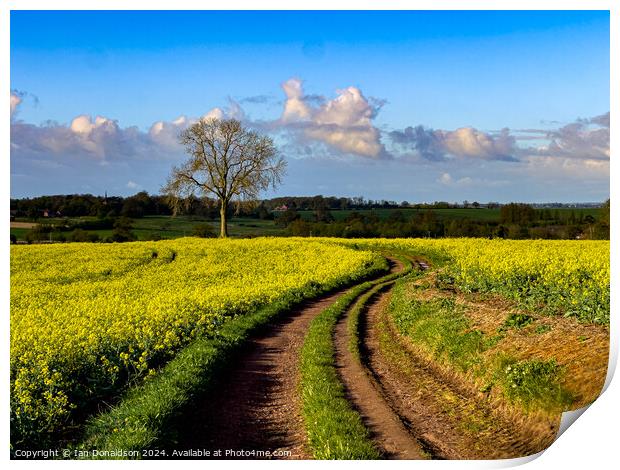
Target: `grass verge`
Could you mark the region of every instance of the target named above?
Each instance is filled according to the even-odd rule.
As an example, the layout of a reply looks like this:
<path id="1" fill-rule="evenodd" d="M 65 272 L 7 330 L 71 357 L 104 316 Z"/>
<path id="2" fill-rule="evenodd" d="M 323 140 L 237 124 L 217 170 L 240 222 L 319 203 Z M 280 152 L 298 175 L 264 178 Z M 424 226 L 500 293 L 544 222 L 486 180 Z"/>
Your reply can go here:
<path id="1" fill-rule="evenodd" d="M 495 388 L 505 398 L 519 405 L 526 411 L 536 410 L 554 413 L 567 410 L 573 399 L 570 393 L 561 386 L 563 370 L 555 361 L 518 360 L 512 356 L 509 346 L 501 343 L 507 330 L 523 328 L 534 321 L 526 314 L 511 314 L 496 332 L 486 333 L 476 327 L 465 313 L 465 307 L 456 303 L 455 297 L 441 297 L 425 300 L 409 299 L 406 292 L 407 283 L 398 282 L 394 288 L 389 311 L 398 332 L 443 366 L 456 372 L 473 384 L 480 384 L 480 391 L 486 393 Z"/>
<path id="2" fill-rule="evenodd" d="M 142 458 L 144 451 L 165 443 L 165 427 L 192 404 L 195 398 L 215 384 L 218 376 L 234 359 L 247 339 L 280 315 L 299 305 L 306 300 L 360 281 L 360 276 L 334 285 L 322 286 L 295 292 L 250 314 L 238 317 L 224 324 L 213 337 L 197 339 L 182 350 L 157 374 L 140 385 L 129 390 L 116 406 L 92 419 L 87 423 L 83 440 L 73 448 L 75 455 L 94 458 L 85 451 L 96 449 L 102 458 Z M 378 261 L 369 266 L 362 278 L 375 276 L 385 271 L 386 267 L 384 260 Z"/>

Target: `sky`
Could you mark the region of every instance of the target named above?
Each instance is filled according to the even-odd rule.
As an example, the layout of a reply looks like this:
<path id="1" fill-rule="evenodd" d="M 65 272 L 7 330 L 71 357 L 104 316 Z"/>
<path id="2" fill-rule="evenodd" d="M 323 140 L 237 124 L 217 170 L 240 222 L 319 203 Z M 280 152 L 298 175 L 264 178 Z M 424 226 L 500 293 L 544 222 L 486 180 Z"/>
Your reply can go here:
<path id="1" fill-rule="evenodd" d="M 272 137 L 289 168 L 282 184 L 264 197 L 317 194 L 415 202 L 452 201 L 595 202 L 609 198 L 609 66 L 609 13 L 604 11 L 453 11 L 335 12 L 11 11 L 11 197 L 75 193 L 130 195 L 142 190 L 158 194 L 172 167 L 187 159 L 177 135 L 197 120 L 207 117 L 239 119 L 245 126 Z"/>

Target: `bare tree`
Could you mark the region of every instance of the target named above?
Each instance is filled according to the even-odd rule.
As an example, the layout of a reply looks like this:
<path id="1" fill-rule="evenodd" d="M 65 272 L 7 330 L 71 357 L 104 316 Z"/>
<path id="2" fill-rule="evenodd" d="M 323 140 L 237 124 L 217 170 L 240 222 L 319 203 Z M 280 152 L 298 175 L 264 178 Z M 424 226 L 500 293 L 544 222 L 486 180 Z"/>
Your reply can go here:
<path id="1" fill-rule="evenodd" d="M 227 207 L 234 198 L 238 201 L 256 199 L 260 192 L 278 184 L 285 172 L 286 161 L 278 155 L 272 139 L 245 128 L 236 119 L 220 120 L 212 118 L 198 121 L 179 135 L 179 142 L 184 145 L 190 157 L 181 167 L 174 167 L 162 191 L 169 196 L 176 214 L 181 202 L 191 195 L 215 195 L 220 203 L 220 238 L 228 237 L 227 220 Z"/>

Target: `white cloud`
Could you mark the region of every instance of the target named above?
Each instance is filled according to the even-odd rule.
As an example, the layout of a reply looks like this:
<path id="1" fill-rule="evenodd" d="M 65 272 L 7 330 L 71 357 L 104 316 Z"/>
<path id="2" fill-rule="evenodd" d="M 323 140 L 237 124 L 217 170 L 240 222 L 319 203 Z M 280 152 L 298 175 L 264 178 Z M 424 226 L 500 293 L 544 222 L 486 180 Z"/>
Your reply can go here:
<path id="1" fill-rule="evenodd" d="M 292 77 L 281 85 L 287 97 L 281 119 L 281 124 L 290 125 L 290 129 L 294 131 L 302 131 L 303 136 L 307 139 L 322 142 L 342 152 L 375 158 L 385 155 L 385 150 L 380 141 L 380 133 L 374 126 L 372 121 L 377 111 L 369 102 L 358 88 L 351 86 L 345 89 L 337 90 L 337 97 L 322 104 L 318 107 L 311 106 L 308 99 L 303 92 L 302 82 L 298 79 Z"/>
<path id="2" fill-rule="evenodd" d="M 295 78 L 291 78 L 281 85 L 287 97 L 281 119 L 284 122 L 291 122 L 297 120 L 302 120 L 310 118 L 311 113 L 309 107 L 304 100 L 304 94 L 301 80 Z"/>
<path id="3" fill-rule="evenodd" d="M 549 156 L 531 155 L 524 158 L 525 169 L 532 177 L 553 179 L 562 176 L 569 177 L 574 180 L 609 178 L 610 166 L 610 160 L 605 161 L 600 159 L 583 159 L 567 158 L 555 156 Z"/>
<path id="4" fill-rule="evenodd" d="M 170 122 L 160 121 L 155 122 L 150 128 L 148 132 L 149 138 L 158 145 L 166 149 L 173 149 L 178 147 L 178 137 L 180 132 L 188 127 L 196 121 L 187 118 L 187 117 L 183 115 Z"/>
<path id="5" fill-rule="evenodd" d="M 202 116 L 201 119 L 205 120 L 212 119 L 222 119 L 226 116 L 224 112 L 221 108 L 217 107 L 211 110 L 207 113 Z"/>
<path id="6" fill-rule="evenodd" d="M 486 160 L 503 159 L 510 159 L 515 151 L 515 139 L 511 137 L 506 129 L 502 130 L 499 136 L 494 136 L 471 127 L 465 127 L 450 131 L 442 131 L 443 142 L 447 153 L 454 156 L 464 158 L 474 158 Z"/>
<path id="7" fill-rule="evenodd" d="M 182 115 L 170 122 L 164 121 L 158 121 L 152 124 L 148 132 L 149 138 L 159 145 L 166 149 L 167 151 L 179 148 L 178 137 L 181 132 L 195 123 L 200 119 L 204 120 L 211 119 L 226 119 L 230 118 L 241 119 L 244 117 L 243 111 L 236 102 L 230 100 L 230 105 L 228 109 L 224 110 L 218 107 L 212 109 L 198 118 L 192 118 Z"/>
<path id="8" fill-rule="evenodd" d="M 575 122 L 547 134 L 547 138 L 551 139 L 548 145 L 542 146 L 537 149 L 539 155 L 589 160 L 608 160 L 610 157 L 610 131 L 609 127 L 592 127 L 583 122 Z"/>
<path id="9" fill-rule="evenodd" d="M 443 185 L 448 186 L 460 186 L 458 187 L 470 186 L 474 184 L 474 180 L 468 176 L 460 178 L 455 180 L 449 173 L 445 172 L 440 175 L 440 177 L 436 180 Z"/>
<path id="10" fill-rule="evenodd" d="M 450 174 L 448 173 L 442 173 L 442 174 L 438 179 L 437 181 L 445 185 L 449 185 L 452 184 L 453 180 Z"/>
<path id="11" fill-rule="evenodd" d="M 430 161 L 440 161 L 450 158 L 489 160 L 516 161 L 515 156 L 518 152 L 514 137 L 510 135 L 508 129 L 502 129 L 499 134 L 495 135 L 470 127 L 463 127 L 452 131 L 427 129 L 420 125 L 415 127 L 408 127 L 403 130 L 396 130 L 389 133 L 392 140 L 396 145 L 414 150 L 417 156 Z"/>
<path id="12" fill-rule="evenodd" d="M 171 121 L 158 121 L 152 124 L 148 131 L 144 132 L 134 126 L 121 128 L 116 120 L 102 116 L 97 116 L 93 119 L 87 115 L 76 116 L 68 125 L 49 122 L 39 126 L 19 121 L 11 122 L 11 147 L 12 157 L 27 156 L 29 158 L 38 158 L 52 155 L 60 158 L 73 157 L 85 159 L 94 159 L 103 165 L 112 160 L 124 161 L 130 159 L 146 160 L 167 159 L 181 155 L 183 150 L 178 141 L 179 133 L 201 119 L 215 118 L 220 119 L 243 115 L 243 112 L 235 102 L 231 100 L 230 107 L 225 110 L 215 107 L 199 118 L 190 118 L 183 115 Z"/>
<path id="13" fill-rule="evenodd" d="M 129 180 L 126 185 L 128 189 L 137 189 L 141 187 L 141 186 L 133 181 Z"/>
<path id="14" fill-rule="evenodd" d="M 21 96 L 16 92 L 11 90 L 10 95 L 10 115 L 13 116 L 22 101 L 22 96 Z"/>

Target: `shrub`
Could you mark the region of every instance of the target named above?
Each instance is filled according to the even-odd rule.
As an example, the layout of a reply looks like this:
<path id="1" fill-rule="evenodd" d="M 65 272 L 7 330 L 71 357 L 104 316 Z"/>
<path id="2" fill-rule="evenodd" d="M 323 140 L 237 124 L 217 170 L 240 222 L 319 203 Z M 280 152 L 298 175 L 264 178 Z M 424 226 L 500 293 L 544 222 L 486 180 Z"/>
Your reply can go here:
<path id="1" fill-rule="evenodd" d="M 212 226 L 209 224 L 203 223 L 205 224 L 199 224 L 194 226 L 191 233 L 192 236 L 202 238 L 215 238 L 216 234 Z"/>

